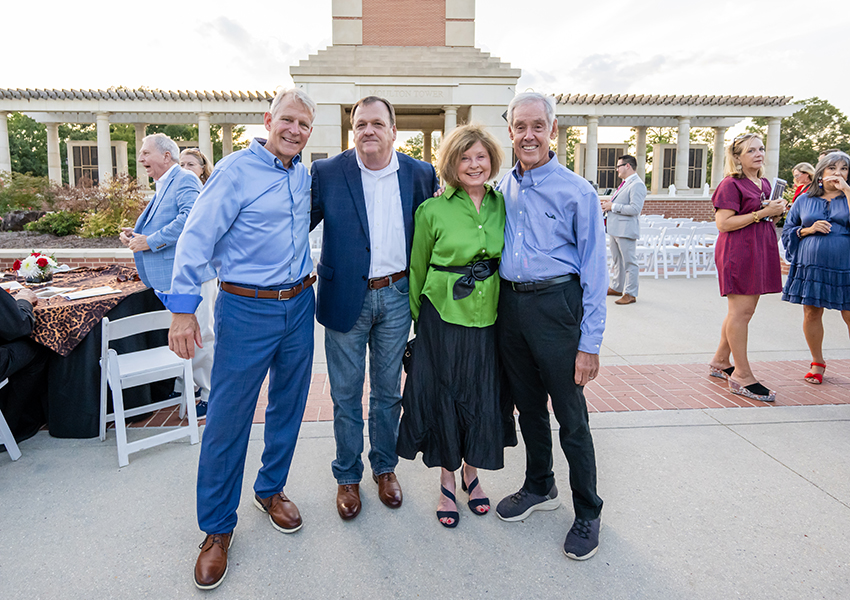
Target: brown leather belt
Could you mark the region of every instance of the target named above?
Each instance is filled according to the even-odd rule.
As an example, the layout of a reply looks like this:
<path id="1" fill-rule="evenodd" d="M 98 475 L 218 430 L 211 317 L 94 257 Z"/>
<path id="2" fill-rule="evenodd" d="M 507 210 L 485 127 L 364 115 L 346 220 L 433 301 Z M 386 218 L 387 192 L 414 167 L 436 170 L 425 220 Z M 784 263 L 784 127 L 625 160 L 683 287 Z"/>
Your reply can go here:
<path id="1" fill-rule="evenodd" d="M 386 287 L 391 283 L 394 283 L 407 275 L 407 271 L 402 271 L 384 277 L 369 279 L 368 282 L 368 288 L 372 290 L 380 289 Z"/>
<path id="2" fill-rule="evenodd" d="M 225 282 L 221 282 L 221 289 L 229 293 L 240 296 L 261 299 L 289 300 L 314 284 L 316 280 L 316 275 L 308 275 L 302 282 L 295 286 L 287 289 L 279 290 L 263 290 L 255 288 L 248 288 L 237 286 L 233 284 Z"/>

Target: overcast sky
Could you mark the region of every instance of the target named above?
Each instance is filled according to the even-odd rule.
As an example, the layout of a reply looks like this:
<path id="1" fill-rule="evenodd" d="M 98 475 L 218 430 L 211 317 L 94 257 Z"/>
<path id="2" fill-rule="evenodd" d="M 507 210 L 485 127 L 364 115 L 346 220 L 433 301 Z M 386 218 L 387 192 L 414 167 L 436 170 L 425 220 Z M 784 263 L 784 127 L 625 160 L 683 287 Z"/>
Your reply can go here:
<path id="1" fill-rule="evenodd" d="M 742 95 L 786 95 L 799 99 L 820 96 L 850 115 L 850 70 L 847 55 L 850 20 L 848 6 L 839 1 L 661 0 L 591 2 L 568 0 L 478 0 L 476 4 L 476 46 L 522 70 L 518 90 L 531 88 L 548 93 L 605 93 Z M 119 2 L 98 0 L 10 0 L 2 10 L 4 56 L 0 68 L 0 88 L 105 88 L 115 85 L 169 89 L 267 91 L 292 84 L 288 67 L 331 44 L 331 0 L 237 0 Z"/>

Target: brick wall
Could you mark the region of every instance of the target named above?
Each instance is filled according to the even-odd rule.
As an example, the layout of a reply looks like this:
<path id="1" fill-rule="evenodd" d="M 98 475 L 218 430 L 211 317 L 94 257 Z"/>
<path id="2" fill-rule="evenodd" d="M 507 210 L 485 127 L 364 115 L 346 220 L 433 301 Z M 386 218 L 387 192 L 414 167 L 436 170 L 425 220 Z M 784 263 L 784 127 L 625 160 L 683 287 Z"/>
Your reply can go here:
<path id="1" fill-rule="evenodd" d="M 691 218 L 695 221 L 714 221 L 714 210 L 710 198 L 686 199 L 647 198 L 644 204 L 642 214 L 663 215 L 668 218 Z"/>
<path id="2" fill-rule="evenodd" d="M 131 251 L 124 249 L 105 249 L 93 250 L 58 249 L 54 250 L 44 249 L 44 253 L 54 256 L 59 264 L 67 264 L 70 268 L 83 267 L 95 267 L 116 264 L 124 266 L 135 267 Z M 11 268 L 15 260 L 23 258 L 29 253 L 30 249 L 24 250 L 0 250 L 0 272 Z"/>
<path id="3" fill-rule="evenodd" d="M 445 46 L 445 0 L 395 0 L 391 2 L 386 0 L 363 0 L 362 4 L 363 44 L 378 46 Z"/>

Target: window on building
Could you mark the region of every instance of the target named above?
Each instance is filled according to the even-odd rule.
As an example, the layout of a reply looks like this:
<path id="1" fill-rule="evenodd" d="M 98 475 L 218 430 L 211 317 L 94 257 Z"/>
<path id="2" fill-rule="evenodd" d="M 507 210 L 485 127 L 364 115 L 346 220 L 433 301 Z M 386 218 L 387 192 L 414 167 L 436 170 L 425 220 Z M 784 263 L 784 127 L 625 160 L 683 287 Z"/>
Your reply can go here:
<path id="1" fill-rule="evenodd" d="M 689 148 L 688 188 L 700 188 L 703 180 L 703 157 L 704 149 L 700 148 Z M 675 167 L 677 150 L 674 148 L 665 148 L 663 154 L 663 174 L 662 187 L 666 188 L 675 183 Z"/>
<path id="2" fill-rule="evenodd" d="M 99 181 L 98 166 L 98 153 L 97 146 L 73 146 L 73 158 L 74 180 L 77 185 L 98 185 Z M 118 172 L 116 147 L 112 146 L 111 150 L 112 158 L 112 175 L 116 177 Z"/>
<path id="3" fill-rule="evenodd" d="M 599 188 L 615 188 L 619 185 L 620 181 L 616 171 L 616 165 L 620 157 L 625 154 L 624 148 L 603 148 L 598 149 L 597 177 Z"/>

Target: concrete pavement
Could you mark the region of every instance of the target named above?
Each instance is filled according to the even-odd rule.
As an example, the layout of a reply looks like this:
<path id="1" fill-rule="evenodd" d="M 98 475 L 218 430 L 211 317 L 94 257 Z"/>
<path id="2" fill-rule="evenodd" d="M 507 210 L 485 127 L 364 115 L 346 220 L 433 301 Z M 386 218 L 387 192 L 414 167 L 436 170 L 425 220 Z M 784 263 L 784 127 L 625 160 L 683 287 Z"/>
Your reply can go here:
<path id="1" fill-rule="evenodd" d="M 4 598 L 369 598 L 508 598 L 515 597 L 634 598 L 848 598 L 850 589 L 850 405 L 603 413 L 590 416 L 596 444 L 600 494 L 605 502 L 599 554 L 582 564 L 564 558 L 561 548 L 572 519 L 566 463 L 560 450 L 554 453 L 555 470 L 564 506 L 517 523 L 503 523 L 493 514 L 476 518 L 465 506 L 466 494 L 459 493 L 461 521 L 456 530 L 445 530 L 435 519 L 439 475 L 416 461 L 401 461 L 397 471 L 406 496 L 403 507 L 393 512 L 380 504 L 372 481 L 362 482 L 363 512 L 354 522 L 341 522 L 334 508 L 336 486 L 330 472 L 334 446 L 331 423 L 304 423 L 286 492 L 301 508 L 306 525 L 293 536 L 276 532 L 251 502 L 251 484 L 261 461 L 263 425 L 253 427 L 229 574 L 219 590 L 200 592 L 190 579 L 202 535 L 195 523 L 194 490 L 199 447 L 177 442 L 132 455 L 129 467 L 117 469 L 114 433 L 106 441 L 53 439 L 44 431 L 21 445 L 22 458 L 14 463 L 0 453 L 0 595 Z M 610 307 L 602 364 L 703 363 L 713 352 L 725 307 L 713 279 L 659 281 L 642 279 L 638 304 Z M 762 300 L 750 331 L 751 360 L 809 360 L 800 328 L 801 310 L 770 295 Z M 524 471 L 523 445 L 506 450 L 506 468 L 480 477 L 493 502 L 519 489 Z M 827 311 L 827 359 L 850 358 L 847 330 L 837 313 Z"/>

